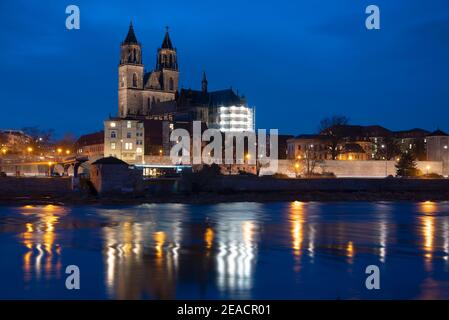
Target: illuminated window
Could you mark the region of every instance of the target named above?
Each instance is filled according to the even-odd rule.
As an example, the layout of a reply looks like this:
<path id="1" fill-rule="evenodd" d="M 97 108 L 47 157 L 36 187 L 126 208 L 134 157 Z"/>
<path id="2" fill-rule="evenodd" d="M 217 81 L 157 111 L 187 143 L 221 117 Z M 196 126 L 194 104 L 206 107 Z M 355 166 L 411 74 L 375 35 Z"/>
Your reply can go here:
<path id="1" fill-rule="evenodd" d="M 133 146 L 133 144 L 131 143 L 125 143 L 125 150 L 132 150 Z"/>
<path id="2" fill-rule="evenodd" d="M 116 148 L 116 143 L 114 142 L 112 142 L 111 145 L 110 144 L 112 150 L 115 150 Z"/>
<path id="3" fill-rule="evenodd" d="M 131 121 L 127 121 L 127 128 L 131 128 L 132 126 L 132 125 Z"/>
<path id="4" fill-rule="evenodd" d="M 111 122 L 110 125 L 110 127 L 115 128 L 116 127 L 116 123 L 115 122 Z"/>
<path id="5" fill-rule="evenodd" d="M 136 152 L 138 153 L 142 153 L 142 148 L 138 147 L 137 149 L 136 147 Z"/>

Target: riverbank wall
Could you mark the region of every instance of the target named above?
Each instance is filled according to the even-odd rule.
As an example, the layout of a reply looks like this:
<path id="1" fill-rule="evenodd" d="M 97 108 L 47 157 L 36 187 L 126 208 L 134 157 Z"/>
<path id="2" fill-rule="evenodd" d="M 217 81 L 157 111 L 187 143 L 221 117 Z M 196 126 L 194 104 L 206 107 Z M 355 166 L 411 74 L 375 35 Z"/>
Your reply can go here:
<path id="1" fill-rule="evenodd" d="M 114 204 L 164 202 L 195 203 L 209 203 L 243 201 L 255 201 L 259 202 L 300 200 L 315 201 L 371 201 L 386 200 L 390 201 L 401 200 L 413 201 L 438 200 L 449 200 L 449 179 L 401 179 L 397 178 L 377 179 L 344 178 L 324 179 L 278 179 L 266 177 L 238 176 L 219 176 L 210 181 L 207 187 L 199 190 L 188 189 L 183 182 L 178 179 L 153 179 L 145 182 L 145 192 L 139 195 L 127 194 L 111 196 L 95 196 L 72 191 L 70 178 L 16 178 L 12 177 L 0 178 L 0 203 L 9 204 L 57 203 L 72 204 L 86 204 L 109 203 Z"/>
<path id="2" fill-rule="evenodd" d="M 392 160 L 392 161 L 368 160 L 364 161 L 356 160 L 349 161 L 333 160 L 325 160 L 316 163 L 315 170 L 316 173 L 321 173 L 328 172 L 335 174 L 336 177 L 341 178 L 384 178 L 388 176 L 395 176 L 397 171 L 396 166 L 397 162 Z M 449 165 L 439 161 L 416 161 L 417 168 L 424 174 L 433 173 L 444 176 L 449 176 Z M 279 160 L 276 173 L 283 174 L 293 178 L 298 174 L 303 174 L 304 168 L 304 163 L 300 161 L 290 160 Z M 261 175 L 272 175 L 274 172 L 269 168 L 262 168 L 260 172 Z M 296 168 L 295 164 L 299 164 L 299 168 Z"/>

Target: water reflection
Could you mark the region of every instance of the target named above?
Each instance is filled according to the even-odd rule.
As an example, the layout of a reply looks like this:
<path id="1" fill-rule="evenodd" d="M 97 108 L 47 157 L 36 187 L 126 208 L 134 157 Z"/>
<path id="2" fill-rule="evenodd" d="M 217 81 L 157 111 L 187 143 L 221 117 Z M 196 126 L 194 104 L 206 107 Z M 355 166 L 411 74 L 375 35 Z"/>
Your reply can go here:
<path id="1" fill-rule="evenodd" d="M 179 253 L 178 252 L 181 245 L 182 234 L 180 225 L 184 223 L 185 211 L 183 205 L 166 205 L 161 209 L 153 206 L 142 206 L 129 214 L 123 215 L 117 210 L 106 210 L 101 214 L 108 219 L 108 225 L 102 229 L 105 242 L 104 255 L 105 253 L 106 284 L 109 296 L 118 299 L 139 299 L 145 297 L 150 297 L 162 299 L 175 298 L 175 279 L 178 266 Z M 164 219 L 163 215 L 169 215 L 171 221 Z"/>
<path id="2" fill-rule="evenodd" d="M 232 297 L 249 298 L 250 290 L 253 285 L 253 270 L 256 260 L 260 225 L 260 221 L 258 216 L 260 212 L 260 204 L 229 204 L 215 206 L 211 216 L 216 225 L 216 237 L 218 245 L 218 251 L 216 255 L 216 261 L 217 283 L 219 290 L 227 294 Z"/>
<path id="3" fill-rule="evenodd" d="M 367 265 L 379 262 L 388 266 L 382 273 L 388 283 L 411 283 L 408 291 L 399 294 L 399 298 L 418 297 L 448 297 L 447 271 L 449 267 L 449 203 L 312 203 L 293 202 L 273 204 L 241 203 L 206 205 L 161 204 L 119 208 L 95 207 L 77 207 L 68 209 L 60 206 L 28 206 L 5 210 L 0 221 L 0 236 L 11 249 L 10 236 L 19 250 L 3 263 L 11 270 L 17 270 L 19 277 L 25 279 L 26 288 L 51 289 L 51 279 L 61 279 L 61 261 L 90 266 L 86 271 L 93 283 L 83 282 L 87 292 L 95 292 L 97 298 L 131 299 L 220 298 L 230 299 L 269 298 L 336 298 L 335 292 L 348 286 L 347 291 L 342 293 L 343 298 L 360 297 L 367 293 L 358 290 L 360 273 Z M 383 298 L 391 299 L 386 288 Z M 307 294 L 315 291 L 321 292 L 313 297 Z M 63 283 L 58 280 L 56 284 L 60 291 Z M 321 283 L 326 283 L 326 287 L 315 290 Z M 99 294 L 98 283 L 104 284 Z M 1 282 L 9 283 L 4 275 Z M 7 297 L 7 293 L 0 293 L 0 297 Z M 393 298 L 399 293 L 392 290 Z"/>
<path id="4" fill-rule="evenodd" d="M 32 220 L 24 223 L 24 230 L 21 234 L 22 242 L 27 251 L 23 254 L 23 264 L 24 278 L 25 282 L 29 282 L 34 276 L 38 279 L 41 277 L 43 268 L 45 278 L 48 279 L 52 277 L 60 277 L 61 267 L 61 248 L 59 244 L 55 244 L 56 238 L 55 229 L 61 217 L 67 213 L 65 207 L 51 205 L 41 206 L 32 206 L 28 205 L 21 208 L 20 214 Z"/>
<path id="5" fill-rule="evenodd" d="M 420 217 L 420 227 L 423 239 L 423 244 L 424 256 L 426 259 L 426 266 L 427 270 L 431 270 L 432 266 L 431 262 L 433 257 L 434 247 L 435 225 L 435 221 L 436 207 L 434 202 L 427 201 L 420 203 L 420 211 L 425 215 Z"/>

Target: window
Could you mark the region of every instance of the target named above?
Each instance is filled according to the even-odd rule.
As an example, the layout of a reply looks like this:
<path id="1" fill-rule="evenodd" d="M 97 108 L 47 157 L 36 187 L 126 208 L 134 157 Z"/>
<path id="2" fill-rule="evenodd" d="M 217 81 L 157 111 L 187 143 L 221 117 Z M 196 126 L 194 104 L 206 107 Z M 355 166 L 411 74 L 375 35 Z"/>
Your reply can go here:
<path id="1" fill-rule="evenodd" d="M 137 149 L 136 147 L 136 152 L 138 153 L 142 153 L 142 148 L 138 147 Z"/>
<path id="2" fill-rule="evenodd" d="M 116 123 L 115 122 L 111 122 L 110 125 L 110 127 L 115 128 L 116 127 Z"/>
<path id="3" fill-rule="evenodd" d="M 127 128 L 131 128 L 132 126 L 132 125 L 131 121 L 127 121 Z"/>
<path id="4" fill-rule="evenodd" d="M 133 87 L 137 87 L 138 86 L 137 75 L 135 72 L 133 75 Z"/>
<path id="5" fill-rule="evenodd" d="M 133 146 L 133 144 L 131 143 L 125 143 L 125 150 L 132 150 Z"/>
<path id="6" fill-rule="evenodd" d="M 110 145 L 111 149 L 114 150 L 116 149 L 116 143 L 114 142 L 113 141 Z"/>
<path id="7" fill-rule="evenodd" d="M 132 135 L 131 136 L 131 132 L 127 132 L 127 138 L 130 139 Z"/>
<path id="8" fill-rule="evenodd" d="M 111 131 L 111 136 L 110 134 L 111 138 L 116 138 L 116 132 L 115 131 Z"/>
<path id="9" fill-rule="evenodd" d="M 173 78 L 170 78 L 169 81 L 169 90 L 172 91 L 174 90 L 174 82 Z"/>

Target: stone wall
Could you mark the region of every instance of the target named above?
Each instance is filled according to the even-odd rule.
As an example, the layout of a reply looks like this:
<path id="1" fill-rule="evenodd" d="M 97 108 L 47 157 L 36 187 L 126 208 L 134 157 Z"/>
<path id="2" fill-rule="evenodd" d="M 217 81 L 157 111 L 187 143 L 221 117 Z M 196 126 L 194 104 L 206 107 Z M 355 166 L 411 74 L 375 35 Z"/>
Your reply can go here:
<path id="1" fill-rule="evenodd" d="M 277 179 L 268 177 L 262 178 L 243 176 L 223 176 L 218 179 L 216 189 L 219 192 L 282 192 L 348 192 L 432 192 L 439 193 L 449 191 L 449 179 L 408 179 L 392 178 L 386 179 L 370 178 L 360 179 L 356 178 L 326 179 Z"/>
<path id="2" fill-rule="evenodd" d="M 317 165 L 316 166 L 315 172 L 319 173 L 326 172 L 332 172 L 338 177 L 365 177 L 382 178 L 389 175 L 396 176 L 396 161 L 349 161 L 327 160 Z M 435 173 L 446 176 L 449 174 L 449 168 L 445 167 L 443 171 L 443 162 L 435 161 L 417 161 L 417 167 L 424 173 Z M 303 170 L 302 168 L 303 164 L 299 162 L 301 168 L 295 169 L 295 161 L 289 160 L 278 160 L 278 173 L 285 174 L 291 177 L 294 177 L 297 169 L 298 174 L 302 174 Z M 261 174 L 264 175 L 272 174 L 266 168 L 261 169 Z"/>
<path id="3" fill-rule="evenodd" d="M 0 199 L 7 200 L 16 197 L 38 197 L 47 196 L 51 197 L 56 196 L 63 196 L 71 192 L 71 178 L 27 178 L 5 177 L 0 177 Z"/>
<path id="4" fill-rule="evenodd" d="M 97 192 L 101 194 L 120 193 L 132 193 L 141 191 L 143 175 L 142 170 L 138 169 L 131 169 L 126 165 L 104 164 L 98 164 L 96 165 L 92 165 L 90 169 L 90 179 Z"/>

